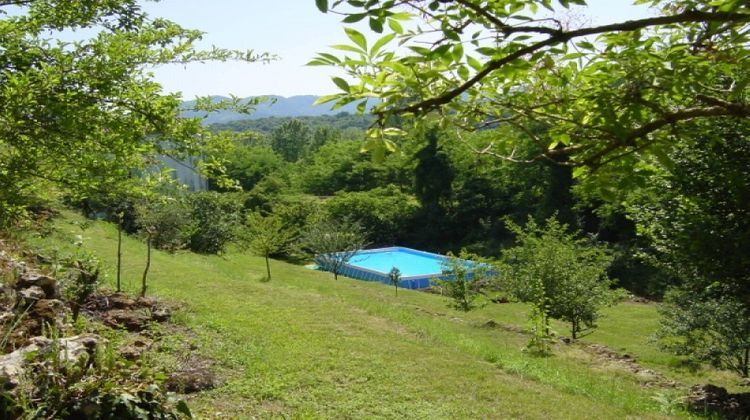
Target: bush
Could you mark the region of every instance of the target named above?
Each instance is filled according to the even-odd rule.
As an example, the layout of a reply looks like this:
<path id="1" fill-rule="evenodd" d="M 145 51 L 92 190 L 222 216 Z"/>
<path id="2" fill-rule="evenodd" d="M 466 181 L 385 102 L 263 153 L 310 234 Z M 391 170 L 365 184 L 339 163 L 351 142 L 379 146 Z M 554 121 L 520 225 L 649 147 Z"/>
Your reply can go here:
<path id="1" fill-rule="evenodd" d="M 366 231 L 371 232 L 371 239 L 374 245 L 392 245 L 402 240 L 406 235 L 420 207 L 415 197 L 401 191 L 396 187 L 392 185 L 384 188 L 376 188 L 370 191 L 362 192 L 342 192 L 325 202 L 325 211 L 331 217 L 337 219 L 349 218 L 361 224 Z"/>
<path id="2" fill-rule="evenodd" d="M 191 210 L 184 198 L 179 196 L 173 197 L 162 195 L 139 203 L 135 206 L 137 226 L 141 231 L 148 229 L 152 232 L 150 240 L 152 245 L 156 248 L 172 252 L 185 248 L 190 242 L 190 238 L 194 229 Z"/>
<path id="3" fill-rule="evenodd" d="M 359 224 L 348 219 L 335 220 L 331 219 L 321 219 L 311 224 L 300 234 L 299 247 L 302 252 L 314 256 L 319 268 L 333 273 L 336 280 L 347 262 L 368 245 L 367 239 L 368 233 Z"/>
<path id="4" fill-rule="evenodd" d="M 679 355 L 685 355 L 696 361 L 707 362 L 718 368 L 729 369 L 744 377 L 748 377 L 750 370 L 750 313 L 746 303 L 729 293 L 721 286 L 717 284 L 707 290 L 699 291 L 676 288 L 670 290 L 665 296 L 664 304 L 659 308 L 661 326 L 657 334 L 661 348 Z"/>
<path id="5" fill-rule="evenodd" d="M 152 371 L 116 357 L 112 348 L 100 350 L 91 358 L 83 357 L 76 363 L 59 360 L 59 352 L 53 344 L 47 351 L 33 353 L 27 362 L 28 370 L 25 380 L 13 391 L 0 390 L 0 412 L 3 418 L 107 419 L 178 419 L 192 416 L 186 404 L 168 396 L 157 383 Z"/>
<path id="6" fill-rule="evenodd" d="M 230 242 L 235 239 L 237 226 L 241 224 L 241 204 L 235 195 L 212 192 L 198 192 L 190 195 L 189 200 L 192 211 L 192 216 L 194 228 L 190 237 L 190 249 L 195 252 L 209 254 L 215 254 L 223 251 Z"/>
<path id="7" fill-rule="evenodd" d="M 479 257 L 462 251 L 458 257 L 448 252 L 447 259 L 442 263 L 441 271 L 446 280 L 436 280 L 435 283 L 443 289 L 443 294 L 447 296 L 450 300 L 450 306 L 457 310 L 468 312 L 480 306 L 476 303 L 476 299 L 481 295 L 481 287 L 486 281 L 490 272 L 489 266 L 485 263 L 479 263 Z"/>
<path id="8" fill-rule="evenodd" d="M 391 184 L 406 186 L 410 184 L 408 169 L 403 157 L 396 154 L 388 156 L 381 162 L 375 162 L 370 155 L 361 152 L 361 143 L 355 141 L 327 142 L 312 157 L 311 162 L 307 164 L 301 177 L 302 188 L 309 193 L 324 196 L 328 196 L 340 191 L 367 191 L 385 185 Z"/>

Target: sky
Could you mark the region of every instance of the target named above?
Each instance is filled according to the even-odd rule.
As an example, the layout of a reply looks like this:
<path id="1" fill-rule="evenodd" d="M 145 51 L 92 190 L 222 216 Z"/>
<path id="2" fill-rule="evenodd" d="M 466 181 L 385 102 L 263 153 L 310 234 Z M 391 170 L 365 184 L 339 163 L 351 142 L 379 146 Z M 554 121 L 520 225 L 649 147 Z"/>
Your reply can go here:
<path id="1" fill-rule="evenodd" d="M 209 2 L 202 0 L 163 0 L 157 3 L 150 2 L 144 3 L 144 8 L 151 16 L 167 18 L 187 28 L 200 30 L 206 32 L 201 46 L 209 48 L 213 45 L 235 49 L 251 49 L 257 52 L 266 52 L 277 55 L 280 59 L 269 64 L 231 62 L 164 66 L 153 70 L 156 79 L 167 92 L 181 92 L 184 99 L 192 99 L 196 96 L 233 94 L 242 97 L 274 94 L 283 96 L 304 95 L 322 95 L 334 93 L 337 89 L 329 79 L 336 69 L 325 67 L 313 67 L 304 65 L 318 52 L 327 51 L 327 47 L 334 44 L 348 43 L 339 16 L 332 14 L 323 14 L 316 8 L 314 0 L 216 0 Z M 632 0 L 590 0 L 588 8 L 575 8 L 575 14 L 596 24 L 646 17 L 652 13 L 642 6 L 632 6 Z"/>

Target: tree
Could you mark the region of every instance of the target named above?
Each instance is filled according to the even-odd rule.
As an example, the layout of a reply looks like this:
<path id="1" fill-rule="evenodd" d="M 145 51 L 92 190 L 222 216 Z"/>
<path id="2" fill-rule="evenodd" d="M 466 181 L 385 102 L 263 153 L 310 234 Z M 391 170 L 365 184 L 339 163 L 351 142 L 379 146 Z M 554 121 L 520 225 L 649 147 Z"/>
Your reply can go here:
<path id="1" fill-rule="evenodd" d="M 415 222 L 420 207 L 415 197 L 403 192 L 393 185 L 385 187 L 378 187 L 369 191 L 355 192 L 340 192 L 323 203 L 323 210 L 334 219 L 348 218 L 357 222 L 370 233 L 370 238 L 376 246 L 394 245 L 407 236 Z"/>
<path id="2" fill-rule="evenodd" d="M 219 144 L 214 136 L 202 129 L 199 119 L 180 118 L 180 99 L 178 95 L 164 95 L 150 74 L 152 68 L 161 64 L 234 59 L 250 62 L 269 59 L 268 54 L 257 55 L 249 51 L 233 51 L 217 48 L 210 51 L 196 50 L 194 43 L 202 37 L 199 31 L 187 30 L 172 22 L 147 16 L 136 0 L 75 0 L 59 2 L 33 0 L 0 2 L 3 47 L 0 51 L 0 163 L 0 223 L 6 225 L 22 215 L 29 199 L 40 191 L 62 191 L 83 198 L 93 191 L 108 191 L 136 171 L 152 166 L 158 155 L 187 156 L 204 152 L 206 169 L 215 164 L 211 158 Z M 61 41 L 62 32 L 74 32 L 83 38 L 73 42 Z M 196 107 L 204 107 L 207 101 L 199 101 Z"/>
<path id="3" fill-rule="evenodd" d="M 662 318 L 662 327 L 659 333 L 661 345 L 666 349 L 733 370 L 744 376 L 748 376 L 748 354 L 750 350 L 750 326 L 747 321 L 750 313 L 750 263 L 745 248 L 750 239 L 750 174 L 750 123 L 739 119 L 724 119 L 709 125 L 697 124 L 682 133 L 673 153 L 666 157 L 672 164 L 662 168 L 652 175 L 650 185 L 630 194 L 628 201 L 628 213 L 635 222 L 640 236 L 649 241 L 651 261 L 677 280 L 673 290 L 666 295 Z"/>
<path id="4" fill-rule="evenodd" d="M 378 118 L 370 131 L 369 149 L 392 150 L 400 131 L 388 124 L 394 115 L 411 116 L 436 115 L 442 127 L 480 128 L 489 124 L 511 125 L 540 147 L 540 154 L 529 159 L 518 159 L 507 139 L 497 138 L 494 145 L 506 151 L 498 154 L 492 146 L 481 152 L 512 161 L 554 160 L 575 167 L 574 176 L 594 173 L 601 181 L 643 165 L 646 158 L 662 156 L 672 145 L 670 131 L 686 122 L 726 116 L 750 117 L 748 56 L 750 5 L 745 1 L 641 0 L 637 3 L 659 9 L 657 16 L 598 26 L 572 26 L 557 14 L 552 20 L 538 12 L 542 7 L 558 13 L 552 0 L 519 0 L 511 3 L 478 0 L 373 2 L 320 0 L 315 3 L 325 13 L 330 7 L 343 15 L 346 23 L 368 20 L 371 30 L 385 35 L 371 43 L 352 26 L 345 29 L 352 43 L 335 47 L 345 55 L 320 54 L 309 64 L 337 66 L 350 78 L 333 77 L 339 92 L 322 98 L 321 102 L 334 101 L 334 107 L 375 97 L 372 113 Z M 586 0 L 557 0 L 565 8 L 586 4 Z M 535 126 L 543 128 L 541 133 L 530 129 Z M 408 30 L 401 22 L 411 20 Z"/>
<path id="5" fill-rule="evenodd" d="M 188 199 L 191 207 L 194 226 L 190 239 L 190 249 L 195 252 L 209 254 L 214 254 L 223 252 L 228 244 L 236 238 L 237 228 L 241 222 L 240 215 L 240 209 L 241 205 L 236 198 L 230 195 L 209 191 L 189 194 Z"/>
<path id="6" fill-rule="evenodd" d="M 441 287 L 444 293 L 451 301 L 451 305 L 454 309 L 466 312 L 473 310 L 478 306 L 475 301 L 481 294 L 479 289 L 484 281 L 487 279 L 488 267 L 485 263 L 477 263 L 478 256 L 473 256 L 463 251 L 458 257 L 449 253 L 443 262 L 441 268 L 444 279 L 435 280 L 435 283 Z"/>
<path id="7" fill-rule="evenodd" d="M 310 131 L 308 126 L 298 119 L 294 119 L 284 123 L 271 133 L 271 141 L 272 149 L 287 161 L 294 162 L 300 158 L 310 140 Z"/>
<path id="8" fill-rule="evenodd" d="M 293 239 L 293 235 L 281 218 L 273 214 L 264 216 L 257 212 L 247 214 L 246 218 L 247 232 L 246 242 L 251 250 L 258 255 L 264 257 L 267 270 L 267 281 L 271 281 L 271 272 L 269 259 L 271 255 L 278 253 L 289 247 Z"/>
<path id="9" fill-rule="evenodd" d="M 322 219 L 310 225 L 302 233 L 299 244 L 302 251 L 313 255 L 319 268 L 333 273 L 335 281 L 349 261 L 368 245 L 367 239 L 368 233 L 356 222 L 346 219 Z"/>
<path id="10" fill-rule="evenodd" d="M 398 296 L 398 287 L 401 280 L 401 272 L 398 268 L 394 266 L 389 272 L 388 274 L 389 280 L 394 287 L 396 296 Z"/>
<path id="11" fill-rule="evenodd" d="M 667 292 L 664 303 L 659 309 L 661 316 L 660 328 L 657 333 L 660 347 L 679 355 L 684 355 L 696 361 L 709 362 L 715 367 L 729 369 L 746 378 L 750 375 L 750 310 L 747 303 L 720 285 L 697 292 L 684 288 L 674 288 Z"/>
<path id="12" fill-rule="evenodd" d="M 253 146 L 235 145 L 230 152 L 226 156 L 226 172 L 228 176 L 237 181 L 244 191 L 251 191 L 257 183 L 267 176 L 282 169 L 285 163 L 281 157 L 269 147 L 261 146 Z"/>
<path id="13" fill-rule="evenodd" d="M 616 294 L 610 290 L 606 270 L 612 258 L 602 249 L 588 240 L 567 232 L 567 226 L 559 223 L 555 217 L 547 219 L 545 226 L 540 226 L 530 218 L 524 228 L 508 221 L 508 228 L 517 235 L 517 245 L 503 252 L 505 267 L 504 284 L 516 299 L 531 304 L 537 314 L 541 316 L 541 326 L 548 333 L 550 317 L 570 323 L 571 338 L 578 339 L 580 335 L 595 328 L 601 308 L 615 303 Z"/>

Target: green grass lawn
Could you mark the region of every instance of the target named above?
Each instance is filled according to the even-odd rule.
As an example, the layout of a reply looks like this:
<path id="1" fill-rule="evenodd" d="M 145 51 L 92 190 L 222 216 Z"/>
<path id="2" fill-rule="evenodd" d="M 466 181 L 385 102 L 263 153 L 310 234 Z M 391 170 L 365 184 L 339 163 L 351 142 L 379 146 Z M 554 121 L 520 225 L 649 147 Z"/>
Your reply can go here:
<path id="1" fill-rule="evenodd" d="M 148 293 L 184 303 L 176 318 L 197 334 L 200 354 L 216 361 L 225 383 L 216 389 L 190 398 L 191 407 L 200 417 L 306 417 L 477 418 L 669 418 L 665 402 L 683 391 L 644 387 L 642 378 L 622 368 L 598 359 L 578 345 L 556 345 L 553 357 L 539 358 L 521 352 L 529 336 L 501 328 L 488 328 L 483 325 L 490 319 L 502 325 L 526 326 L 526 307 L 518 304 L 494 304 L 466 314 L 449 309 L 441 296 L 400 289 L 397 297 L 389 286 L 341 278 L 335 282 L 331 275 L 282 262 L 272 261 L 273 282 L 259 282 L 265 269 L 262 259 L 239 253 L 217 256 L 154 252 Z M 659 351 L 648 341 L 657 323 L 655 306 L 629 303 L 608 310 L 599 330 L 583 341 L 602 343 L 633 356 L 642 364 L 687 385 L 697 382 L 731 383 L 732 376 L 712 370 L 691 371 L 680 367 L 679 359 Z M 100 256 L 113 274 L 117 233 L 111 225 L 96 222 L 85 230 L 80 229 L 80 219 L 68 213 L 58 221 L 55 234 L 30 242 L 45 248 L 69 246 L 74 235 L 83 235 L 84 247 Z M 137 291 L 145 258 L 145 246 L 135 238 L 124 239 L 124 284 L 129 291 Z M 565 325 L 557 325 L 558 331 L 565 334 Z"/>

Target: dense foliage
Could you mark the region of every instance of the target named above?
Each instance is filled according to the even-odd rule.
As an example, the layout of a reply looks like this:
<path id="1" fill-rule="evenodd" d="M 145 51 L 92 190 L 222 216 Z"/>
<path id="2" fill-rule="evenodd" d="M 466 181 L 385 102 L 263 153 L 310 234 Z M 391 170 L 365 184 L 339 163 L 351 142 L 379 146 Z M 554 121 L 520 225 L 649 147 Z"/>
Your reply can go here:
<path id="1" fill-rule="evenodd" d="M 666 296 L 668 305 L 663 314 L 662 345 L 683 354 L 692 354 L 696 359 L 727 367 L 747 376 L 750 350 L 750 325 L 747 321 L 750 313 L 750 260 L 745 249 L 750 237 L 750 152 L 749 124 L 744 121 L 729 119 L 712 125 L 710 131 L 702 125 L 694 126 L 693 134 L 687 133 L 670 157 L 673 162 L 671 169 L 653 175 L 651 186 L 632 195 L 630 211 L 641 233 L 652 246 L 651 255 L 655 262 L 675 279 L 674 290 Z"/>

